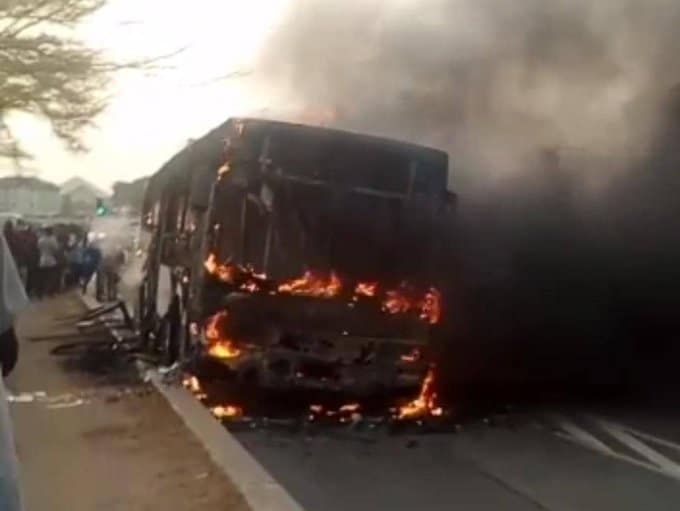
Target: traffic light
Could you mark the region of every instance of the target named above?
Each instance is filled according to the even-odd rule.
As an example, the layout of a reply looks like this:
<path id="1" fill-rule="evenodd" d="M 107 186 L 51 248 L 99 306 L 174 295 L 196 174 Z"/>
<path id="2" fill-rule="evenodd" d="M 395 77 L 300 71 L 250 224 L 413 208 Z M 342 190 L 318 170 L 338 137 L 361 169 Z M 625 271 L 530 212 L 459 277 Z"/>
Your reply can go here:
<path id="1" fill-rule="evenodd" d="M 104 203 L 103 199 L 101 198 L 96 198 L 96 206 L 95 213 L 97 217 L 105 216 L 109 214 L 109 209 Z"/>

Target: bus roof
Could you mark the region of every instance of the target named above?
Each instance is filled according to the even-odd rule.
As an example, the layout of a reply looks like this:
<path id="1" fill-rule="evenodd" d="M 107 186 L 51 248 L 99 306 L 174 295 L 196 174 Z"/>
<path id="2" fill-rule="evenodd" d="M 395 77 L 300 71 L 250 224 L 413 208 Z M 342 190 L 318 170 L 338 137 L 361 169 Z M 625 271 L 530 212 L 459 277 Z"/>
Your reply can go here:
<path id="1" fill-rule="evenodd" d="M 448 174 L 448 156 L 446 152 L 421 145 L 380 137 L 336 129 L 255 118 L 232 118 L 191 143 L 176 154 L 159 169 L 151 178 L 148 191 L 154 195 L 153 189 L 158 190 L 176 179 L 189 179 L 192 171 L 198 167 L 213 166 L 216 170 L 223 162 L 226 139 L 235 132 L 236 126 L 242 127 L 245 138 L 263 141 L 266 137 L 292 139 L 309 146 L 327 143 L 341 143 L 346 147 L 353 147 L 384 152 L 396 157 L 415 159 L 442 170 L 443 186 L 445 187 Z"/>

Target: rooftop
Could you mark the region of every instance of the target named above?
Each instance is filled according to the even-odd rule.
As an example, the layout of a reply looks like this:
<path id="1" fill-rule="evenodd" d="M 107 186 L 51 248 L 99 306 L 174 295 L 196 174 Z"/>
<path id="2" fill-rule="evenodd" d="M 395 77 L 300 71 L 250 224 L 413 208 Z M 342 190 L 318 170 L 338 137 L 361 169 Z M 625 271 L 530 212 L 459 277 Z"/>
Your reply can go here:
<path id="1" fill-rule="evenodd" d="M 6 177 L 0 177 L 0 188 L 16 188 L 21 187 L 39 189 L 54 191 L 59 191 L 59 187 L 52 183 L 30 176 L 8 176 Z"/>

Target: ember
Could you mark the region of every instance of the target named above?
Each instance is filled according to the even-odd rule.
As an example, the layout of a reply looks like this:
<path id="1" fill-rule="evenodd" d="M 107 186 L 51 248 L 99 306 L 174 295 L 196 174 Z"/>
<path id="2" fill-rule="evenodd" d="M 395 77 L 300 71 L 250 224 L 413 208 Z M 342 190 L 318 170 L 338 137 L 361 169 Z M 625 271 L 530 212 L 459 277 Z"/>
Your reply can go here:
<path id="1" fill-rule="evenodd" d="M 248 281 L 240 286 L 240 290 L 245 291 L 250 293 L 254 293 L 259 292 L 260 288 L 257 282 L 253 281 Z"/>
<path id="2" fill-rule="evenodd" d="M 349 413 L 350 412 L 357 412 L 360 408 L 360 404 L 358 403 L 351 403 L 343 405 L 339 408 L 339 412 Z"/>
<path id="3" fill-rule="evenodd" d="M 243 409 L 240 407 L 232 405 L 220 405 L 212 408 L 210 410 L 213 415 L 214 416 L 219 419 L 230 418 L 237 418 L 243 416 Z"/>
<path id="4" fill-rule="evenodd" d="M 399 408 L 398 419 L 403 420 L 410 420 L 419 419 L 428 416 L 439 416 L 443 415 L 443 409 L 436 404 L 437 396 L 434 388 L 435 378 L 434 369 L 430 368 L 424 380 L 418 397 L 405 405 Z"/>
<path id="5" fill-rule="evenodd" d="M 198 379 L 193 375 L 191 376 L 186 376 L 183 380 L 183 386 L 189 390 L 200 402 L 208 397 L 203 390 Z"/>
<path id="6" fill-rule="evenodd" d="M 378 285 L 376 282 L 370 283 L 365 283 L 359 282 L 355 289 L 355 294 L 360 296 L 373 297 L 376 295 Z"/>
<path id="7" fill-rule="evenodd" d="M 307 271 L 302 277 L 280 285 L 277 290 L 281 293 L 321 298 L 331 298 L 337 296 L 340 292 L 342 288 L 342 283 L 335 273 L 331 273 L 330 277 L 326 278 Z"/>
<path id="8" fill-rule="evenodd" d="M 403 362 L 407 362 L 411 363 L 419 361 L 422 357 L 421 351 L 417 348 L 413 348 L 410 352 L 401 356 L 400 358 Z"/>

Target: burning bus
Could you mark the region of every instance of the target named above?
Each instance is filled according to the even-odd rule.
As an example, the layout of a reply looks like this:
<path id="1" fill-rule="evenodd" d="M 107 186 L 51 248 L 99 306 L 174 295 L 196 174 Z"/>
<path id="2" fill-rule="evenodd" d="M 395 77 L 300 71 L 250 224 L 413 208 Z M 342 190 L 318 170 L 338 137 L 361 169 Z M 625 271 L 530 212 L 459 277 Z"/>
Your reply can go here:
<path id="1" fill-rule="evenodd" d="M 419 387 L 428 370 L 428 339 L 442 316 L 442 299 L 435 280 L 438 229 L 453 207 L 453 195 L 447 191 L 448 157 L 445 152 L 421 146 L 337 130 L 256 119 L 231 119 L 181 150 L 150 179 L 144 203 L 142 221 L 145 260 L 137 313 L 141 333 L 168 362 L 208 357 L 243 382 L 274 388 L 300 387 L 372 393 L 380 389 Z"/>

